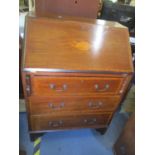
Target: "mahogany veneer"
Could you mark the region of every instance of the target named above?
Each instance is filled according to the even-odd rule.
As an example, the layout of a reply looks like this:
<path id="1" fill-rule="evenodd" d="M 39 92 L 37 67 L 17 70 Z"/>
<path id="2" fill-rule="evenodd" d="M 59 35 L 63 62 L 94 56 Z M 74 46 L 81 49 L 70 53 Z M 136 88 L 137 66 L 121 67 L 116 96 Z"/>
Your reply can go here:
<path id="1" fill-rule="evenodd" d="M 37 17 L 33 15 L 29 15 L 26 19 L 25 38 L 22 72 L 22 76 L 28 116 L 29 128 L 30 133 L 40 133 L 55 130 L 60 130 L 76 128 L 103 128 L 107 127 L 114 113 L 121 101 L 127 89 L 132 77 L 133 69 L 129 39 L 128 29 L 114 22 L 110 22 L 90 19 L 62 17 L 61 19 L 54 15 L 49 18 Z"/>

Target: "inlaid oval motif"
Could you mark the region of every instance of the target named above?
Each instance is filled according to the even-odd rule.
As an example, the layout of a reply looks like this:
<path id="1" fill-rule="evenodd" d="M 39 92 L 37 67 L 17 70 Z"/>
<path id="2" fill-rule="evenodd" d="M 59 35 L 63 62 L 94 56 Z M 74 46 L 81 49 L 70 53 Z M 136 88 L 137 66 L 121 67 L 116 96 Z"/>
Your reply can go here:
<path id="1" fill-rule="evenodd" d="M 83 51 L 88 50 L 89 50 L 91 46 L 88 42 L 84 41 L 78 41 L 80 42 L 76 41 L 78 42 L 73 42 L 72 45 L 73 47 L 78 49 L 81 50 L 85 50 Z"/>

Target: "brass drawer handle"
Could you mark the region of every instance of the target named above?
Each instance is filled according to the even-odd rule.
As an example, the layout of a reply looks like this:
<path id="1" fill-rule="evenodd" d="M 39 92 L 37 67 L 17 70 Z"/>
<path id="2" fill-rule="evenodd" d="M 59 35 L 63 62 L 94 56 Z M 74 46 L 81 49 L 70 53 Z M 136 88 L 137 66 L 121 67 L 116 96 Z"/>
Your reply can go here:
<path id="1" fill-rule="evenodd" d="M 63 125 L 63 121 L 61 120 L 59 121 L 49 121 L 48 124 L 49 127 L 58 127 Z"/>
<path id="2" fill-rule="evenodd" d="M 62 103 L 59 104 L 61 105 L 56 106 L 52 103 L 48 103 L 48 107 L 54 110 L 58 110 L 64 107 L 65 105 L 63 101 Z"/>
<path id="3" fill-rule="evenodd" d="M 94 86 L 96 91 L 103 92 L 103 91 L 107 91 L 109 89 L 110 85 L 109 84 L 105 84 L 103 89 L 100 89 L 98 84 L 95 84 Z"/>
<path id="4" fill-rule="evenodd" d="M 62 89 L 56 89 L 56 85 L 54 84 L 50 84 L 49 87 L 53 90 L 54 90 L 58 92 L 62 92 L 67 90 L 67 84 L 63 84 Z"/>
<path id="5" fill-rule="evenodd" d="M 90 102 L 89 101 L 88 106 L 91 108 L 99 108 L 103 106 L 104 104 L 104 103 L 100 101 L 96 103 Z"/>
<path id="6" fill-rule="evenodd" d="M 97 122 L 96 118 L 91 118 L 93 119 L 84 119 L 84 123 L 87 124 L 95 124 Z"/>

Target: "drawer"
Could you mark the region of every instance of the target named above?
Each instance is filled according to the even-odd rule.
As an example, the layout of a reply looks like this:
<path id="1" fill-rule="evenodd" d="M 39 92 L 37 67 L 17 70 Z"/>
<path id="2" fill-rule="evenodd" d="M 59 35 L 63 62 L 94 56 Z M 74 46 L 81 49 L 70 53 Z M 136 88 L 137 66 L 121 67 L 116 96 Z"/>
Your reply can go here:
<path id="1" fill-rule="evenodd" d="M 114 78 L 108 77 L 65 77 L 60 77 L 42 76 L 34 76 L 32 79 L 32 91 L 33 95 L 44 96 L 58 95 L 67 94 L 75 94 L 80 93 L 84 94 L 93 93 L 112 94 L 118 94 L 120 90 L 121 85 L 123 81 L 123 78 L 119 77 Z"/>
<path id="2" fill-rule="evenodd" d="M 89 96 L 79 97 L 76 96 L 72 97 L 31 97 L 29 100 L 30 109 L 30 113 L 34 115 L 45 114 L 56 114 L 61 112 L 62 113 L 67 113 L 73 111 L 72 113 L 74 113 L 74 111 L 84 112 L 87 111 L 113 111 L 118 105 L 120 100 L 120 96 L 105 96 L 107 97 L 99 96 Z"/>
<path id="3" fill-rule="evenodd" d="M 93 114 L 87 115 L 82 115 L 78 116 L 74 115 L 68 116 L 63 116 L 55 117 L 51 115 L 47 115 L 33 116 L 33 114 L 30 118 L 31 124 L 31 129 L 32 131 L 49 130 L 63 129 L 80 128 L 89 128 L 93 127 L 97 128 L 99 127 L 103 127 L 107 125 L 111 117 L 111 113 L 103 113 L 105 114 L 101 114 L 91 115 Z"/>

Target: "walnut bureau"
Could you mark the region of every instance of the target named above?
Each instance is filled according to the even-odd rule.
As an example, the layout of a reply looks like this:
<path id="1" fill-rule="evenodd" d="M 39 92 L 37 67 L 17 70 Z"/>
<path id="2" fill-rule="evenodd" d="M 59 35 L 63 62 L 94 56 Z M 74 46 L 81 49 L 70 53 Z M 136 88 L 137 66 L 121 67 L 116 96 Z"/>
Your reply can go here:
<path id="1" fill-rule="evenodd" d="M 133 69 L 131 51 L 129 39 L 128 29 L 114 22 L 109 22 L 101 20 L 67 17 L 58 17 L 53 15 L 49 18 L 43 17 L 37 17 L 34 15 L 29 15 L 26 17 L 25 30 L 24 50 L 22 62 L 22 79 L 24 88 L 24 92 L 28 117 L 28 121 L 29 131 L 31 136 L 38 133 L 42 133 L 56 130 L 60 130 L 82 128 L 107 128 L 111 120 L 113 115 L 120 103 L 126 92 L 132 77 Z"/>

